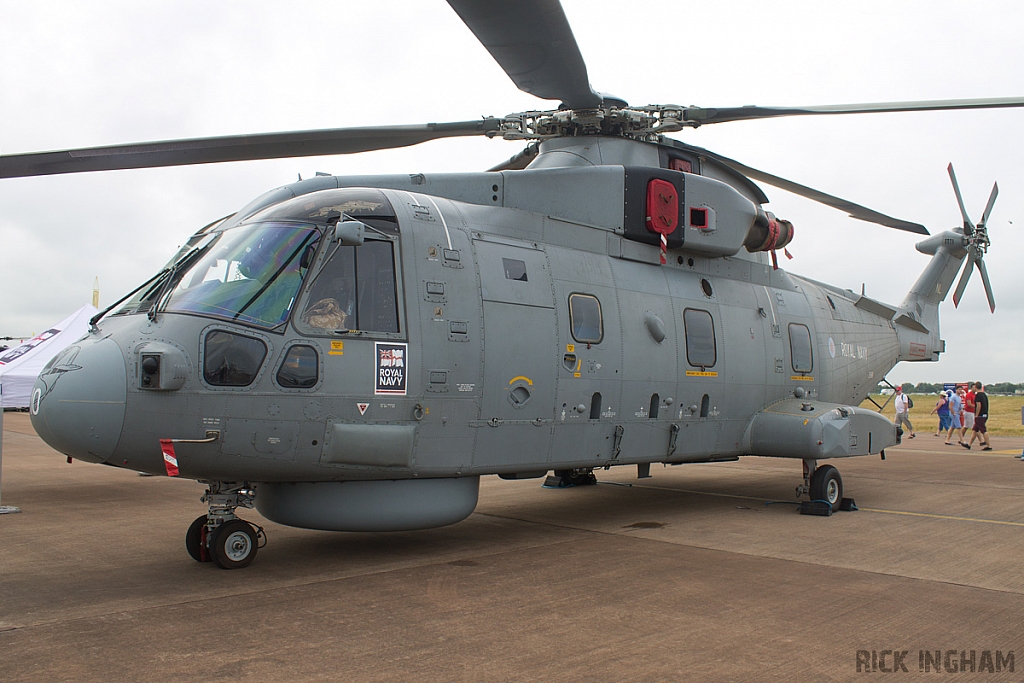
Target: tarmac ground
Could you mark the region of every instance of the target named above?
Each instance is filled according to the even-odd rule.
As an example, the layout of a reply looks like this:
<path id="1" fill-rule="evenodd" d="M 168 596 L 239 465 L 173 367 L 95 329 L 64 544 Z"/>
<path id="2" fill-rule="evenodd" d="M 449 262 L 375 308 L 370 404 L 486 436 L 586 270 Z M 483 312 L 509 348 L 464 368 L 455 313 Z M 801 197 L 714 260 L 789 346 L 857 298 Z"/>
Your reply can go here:
<path id="1" fill-rule="evenodd" d="M 70 465 L 36 436 L 25 412 L 4 414 L 1 504 L 22 509 L 0 517 L 0 680 L 5 681 L 473 681 L 847 681 L 894 670 L 896 680 L 1023 681 L 1024 677 L 1024 438 L 993 438 L 994 452 L 964 451 L 926 433 L 878 456 L 832 461 L 860 510 L 823 517 L 797 514 L 793 489 L 801 482 L 801 461 L 746 457 L 735 463 L 652 467 L 653 478 L 638 480 L 632 466 L 598 471 L 599 485 L 545 490 L 541 480 L 507 481 L 484 477 L 477 511 L 461 523 L 437 530 L 381 534 L 321 532 L 282 527 L 247 509 L 240 514 L 265 528 L 269 541 L 249 568 L 228 572 L 190 559 L 183 546 L 186 527 L 203 512 L 201 484 L 77 462 Z"/>

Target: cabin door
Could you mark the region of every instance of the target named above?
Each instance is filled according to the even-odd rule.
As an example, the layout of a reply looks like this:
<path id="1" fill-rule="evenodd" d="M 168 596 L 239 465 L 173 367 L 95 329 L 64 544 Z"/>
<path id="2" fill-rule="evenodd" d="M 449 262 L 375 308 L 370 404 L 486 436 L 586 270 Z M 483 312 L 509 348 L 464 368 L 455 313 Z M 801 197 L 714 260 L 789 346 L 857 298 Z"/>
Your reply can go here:
<path id="1" fill-rule="evenodd" d="M 479 467 L 501 463 L 542 465 L 547 463 L 555 394 L 557 359 L 556 322 L 551 274 L 546 253 L 538 246 L 510 241 L 475 240 L 474 244 L 480 274 L 484 329 L 484 389 L 479 420 L 487 426 L 480 427 L 474 464 Z"/>

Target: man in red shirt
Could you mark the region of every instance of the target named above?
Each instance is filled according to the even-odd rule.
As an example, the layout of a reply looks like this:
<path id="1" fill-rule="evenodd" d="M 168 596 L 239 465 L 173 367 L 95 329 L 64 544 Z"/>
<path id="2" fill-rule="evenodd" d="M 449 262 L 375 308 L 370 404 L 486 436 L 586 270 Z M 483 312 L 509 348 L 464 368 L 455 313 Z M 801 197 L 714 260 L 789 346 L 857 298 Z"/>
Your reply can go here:
<path id="1" fill-rule="evenodd" d="M 976 437 L 983 445 L 982 451 L 989 451 L 993 450 L 990 444 L 986 426 L 989 405 L 988 398 L 980 382 L 975 382 L 974 386 L 975 394 L 974 400 L 975 404 L 975 420 L 971 438 L 966 444 L 960 444 L 969 450 Z"/>
<path id="2" fill-rule="evenodd" d="M 973 384 L 968 383 L 963 399 L 964 403 L 964 418 L 963 427 L 961 435 L 961 441 L 965 441 L 968 430 L 973 430 L 975 415 L 975 393 L 973 389 Z"/>

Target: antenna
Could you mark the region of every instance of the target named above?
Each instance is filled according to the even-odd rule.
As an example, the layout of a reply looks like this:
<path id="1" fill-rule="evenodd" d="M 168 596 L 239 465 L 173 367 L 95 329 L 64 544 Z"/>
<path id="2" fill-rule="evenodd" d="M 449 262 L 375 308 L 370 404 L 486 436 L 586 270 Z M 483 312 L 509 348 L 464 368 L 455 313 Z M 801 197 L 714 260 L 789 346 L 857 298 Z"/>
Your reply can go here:
<path id="1" fill-rule="evenodd" d="M 95 278 L 93 291 L 92 298 L 92 307 L 99 309 L 99 280 L 97 275 Z"/>

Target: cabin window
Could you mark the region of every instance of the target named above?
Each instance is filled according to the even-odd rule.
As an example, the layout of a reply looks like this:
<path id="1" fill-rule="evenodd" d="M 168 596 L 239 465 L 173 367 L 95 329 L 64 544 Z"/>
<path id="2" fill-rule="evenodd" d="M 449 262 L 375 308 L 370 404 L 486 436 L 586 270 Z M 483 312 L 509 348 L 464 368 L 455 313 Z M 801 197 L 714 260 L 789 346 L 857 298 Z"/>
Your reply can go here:
<path id="1" fill-rule="evenodd" d="M 503 258 L 502 261 L 506 279 L 526 282 L 528 280 L 526 265 L 523 260 Z"/>
<path id="2" fill-rule="evenodd" d="M 589 343 L 596 344 L 601 342 L 603 338 L 603 322 L 600 301 L 592 295 L 574 293 L 569 296 L 569 306 L 571 329 L 571 333 L 574 340 L 580 343 Z"/>
<path id="3" fill-rule="evenodd" d="M 686 349 L 687 361 L 691 366 L 705 368 L 715 366 L 717 359 L 716 343 L 713 320 L 710 312 L 699 309 L 685 309 L 683 315 L 686 343 Z"/>
<path id="4" fill-rule="evenodd" d="M 807 373 L 812 371 L 813 364 L 811 340 L 810 333 L 808 327 L 802 324 L 790 323 L 789 328 L 790 343 L 791 349 L 792 369 L 796 372 Z"/>
<path id="5" fill-rule="evenodd" d="M 297 322 L 301 330 L 314 334 L 353 330 L 366 332 L 399 333 L 396 273 L 394 259 L 394 244 L 389 240 L 367 240 L 362 246 L 339 246 L 317 276 L 313 284 Z"/>
<path id="6" fill-rule="evenodd" d="M 222 330 L 212 330 L 205 337 L 203 361 L 203 375 L 206 382 L 213 386 L 243 387 L 251 384 L 255 381 L 267 352 L 266 344 L 261 340 Z"/>
<path id="7" fill-rule="evenodd" d="M 286 388 L 310 388 L 316 385 L 319 377 L 318 354 L 314 347 L 306 345 L 295 345 L 289 348 L 277 373 L 277 381 L 280 386 Z"/>

